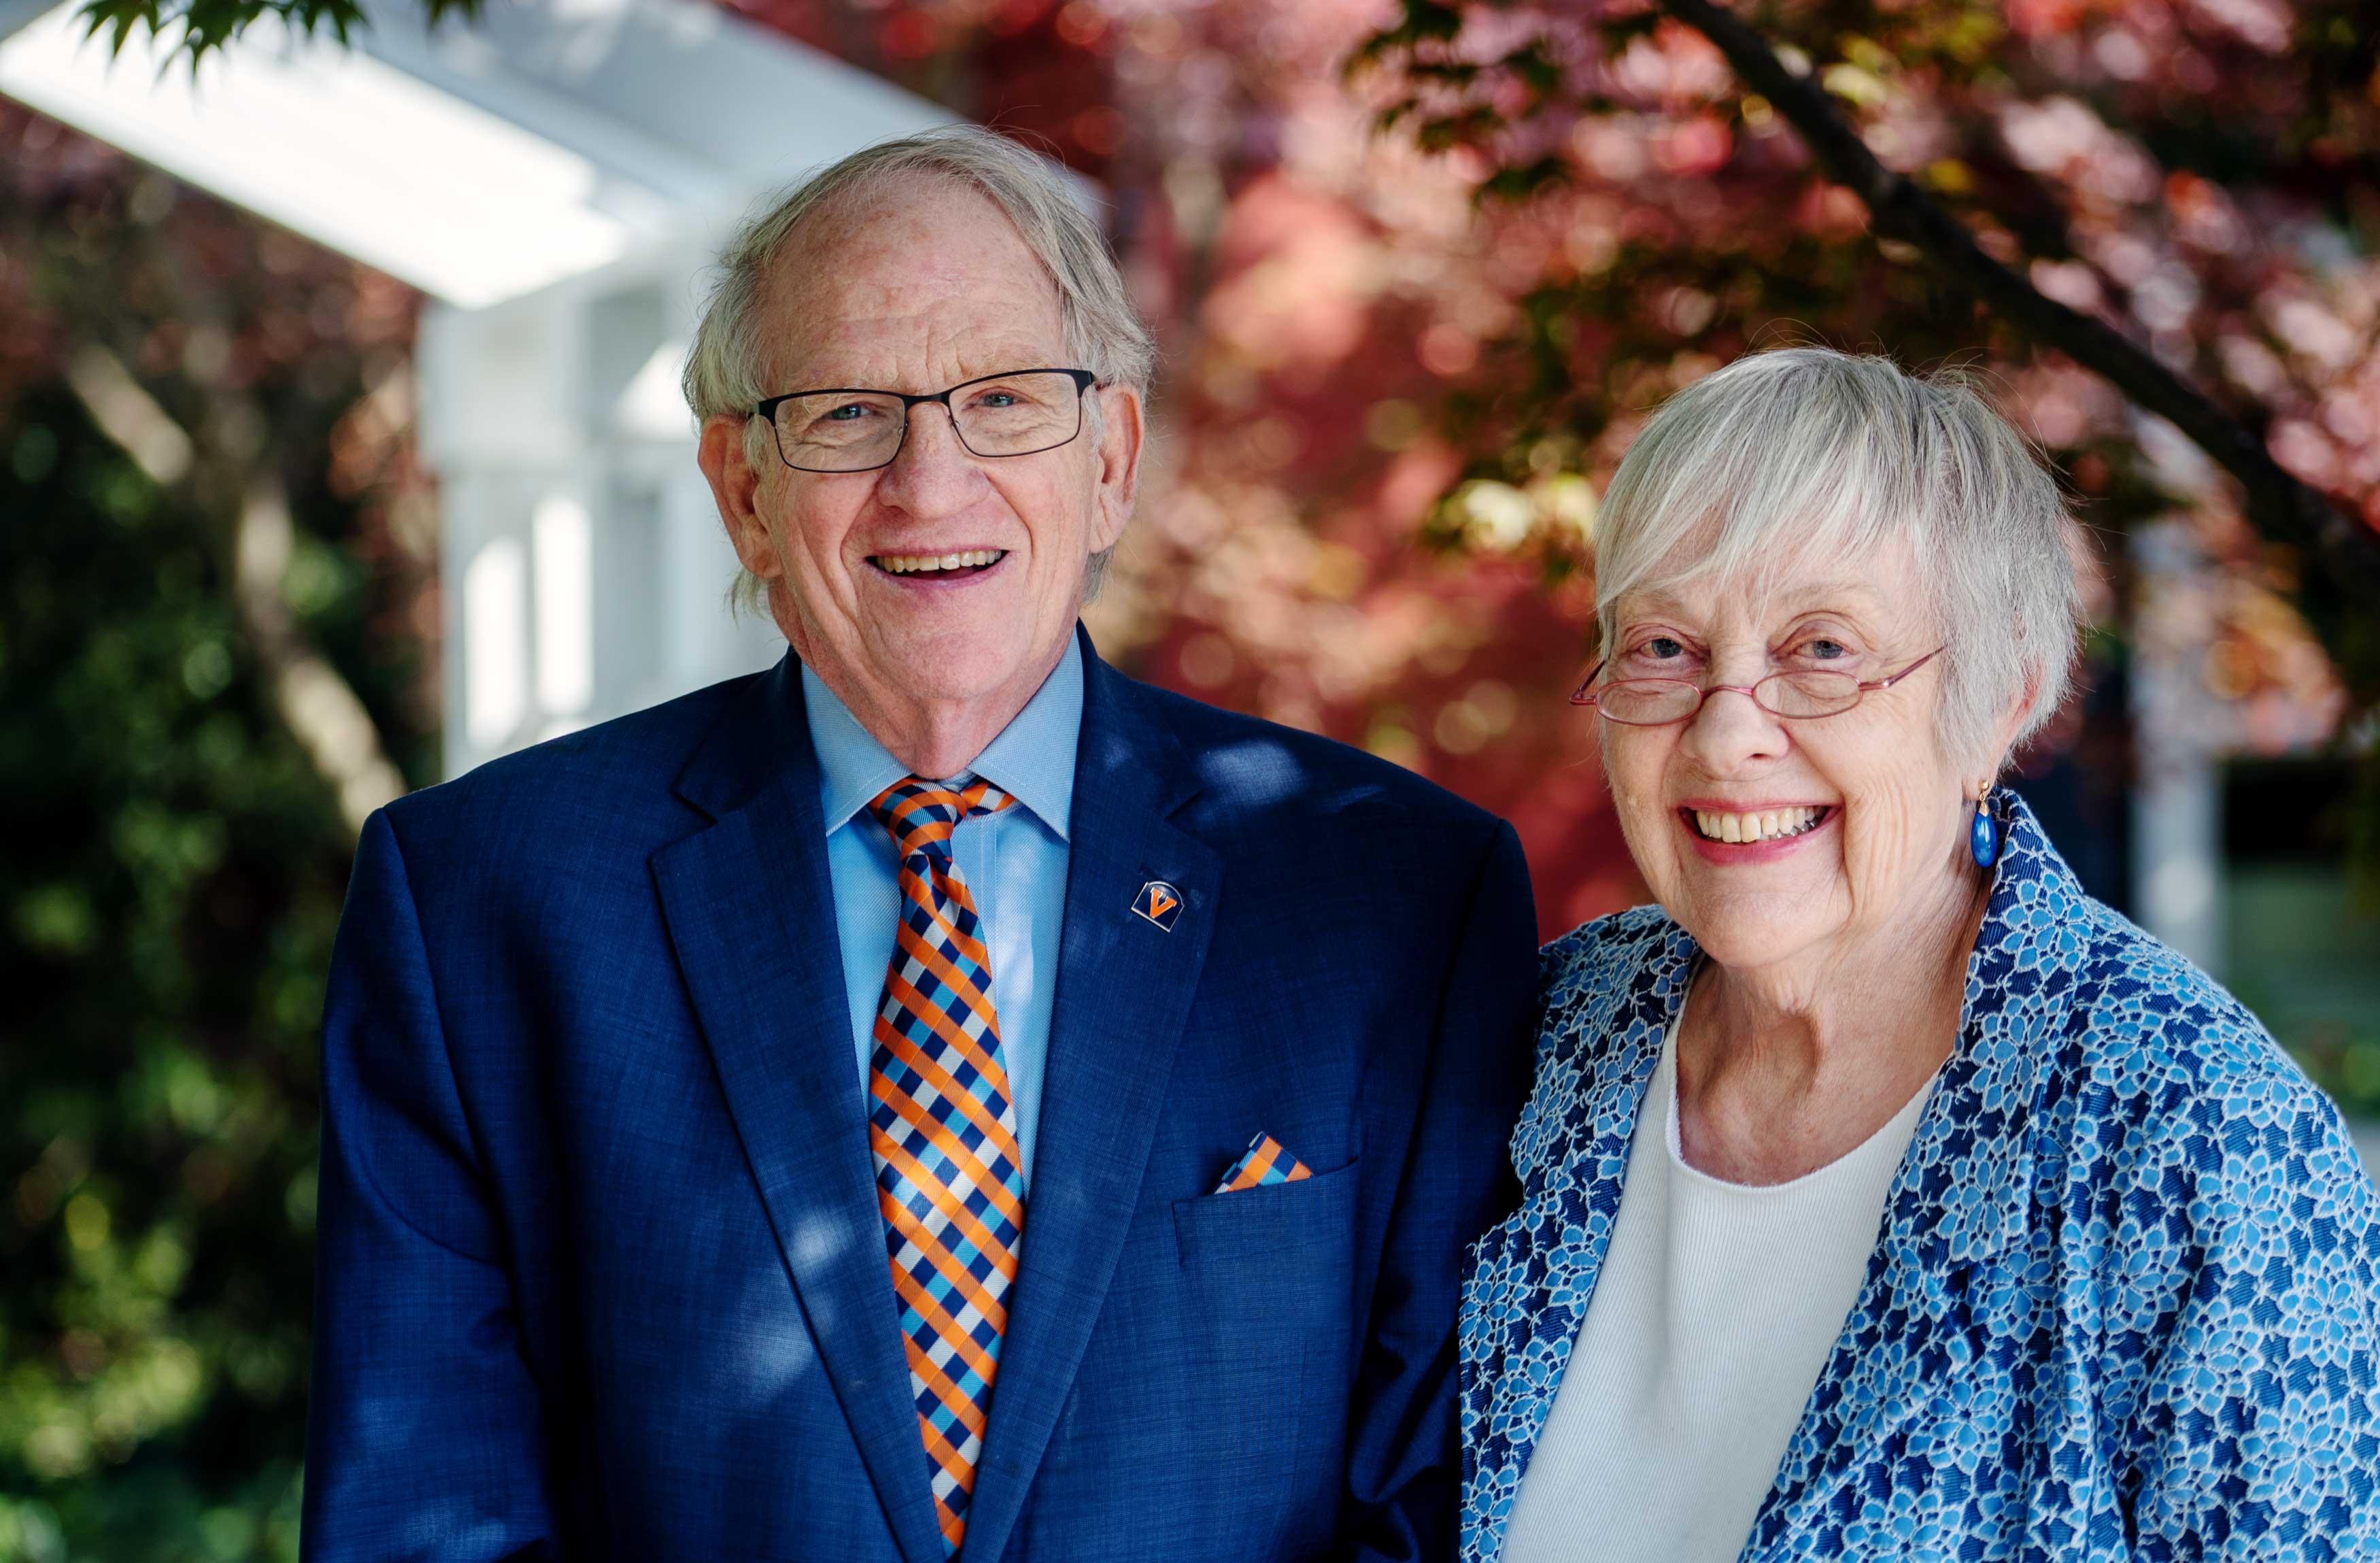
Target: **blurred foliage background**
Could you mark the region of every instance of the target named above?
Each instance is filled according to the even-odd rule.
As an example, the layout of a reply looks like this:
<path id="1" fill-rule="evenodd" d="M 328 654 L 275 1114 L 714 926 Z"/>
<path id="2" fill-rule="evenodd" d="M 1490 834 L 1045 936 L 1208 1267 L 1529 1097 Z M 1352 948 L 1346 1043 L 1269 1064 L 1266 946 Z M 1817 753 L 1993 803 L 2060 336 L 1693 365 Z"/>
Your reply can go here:
<path id="1" fill-rule="evenodd" d="M 1125 272 L 1165 350 L 1154 471 L 1095 623 L 1102 646 L 1144 678 L 1367 746 L 1512 817 L 1528 848 L 1548 932 L 1642 898 L 1603 800 L 1590 727 L 1560 700 L 1586 660 L 1596 497 L 1641 420 L 1666 393 L 1757 345 L 1809 337 L 1975 369 L 2057 460 L 2097 541 L 2086 689 L 2022 766 L 2088 884 L 2120 901 L 2140 730 L 2185 731 L 2232 758 L 2231 982 L 2350 1108 L 2380 1115 L 2380 927 L 2353 904 L 2338 862 L 2376 813 L 2350 780 L 2372 749 L 2374 608 L 2307 590 L 2301 560 L 2251 527 L 2220 474 L 2047 344 L 2021 338 L 1888 240 L 1698 37 L 1632 0 L 1558 7 L 1378 0 L 731 0 L 736 10 L 972 116 L 1038 138 L 1108 187 Z M 0 104 L 0 1563 L 294 1557 L 310 1292 L 315 1022 L 356 824 L 375 801 L 438 776 L 436 506 L 412 455 L 413 293 L 4 103 Z M 2042 291 L 2107 320 L 2209 391 L 2336 503 L 2380 519 L 2380 79 L 2374 0 L 1796 0 L 1745 12 L 1818 76 L 1880 158 L 1912 176 Z M 265 0 L 209 0 L 205 27 L 255 12 Z M 163 0 L 115 0 L 111 18 L 173 16 Z M 2143 541 L 2184 567 L 2144 575 Z"/>
<path id="2" fill-rule="evenodd" d="M 436 774 L 419 604 L 427 575 L 399 541 L 404 449 L 368 389 L 402 371 L 415 308 L 410 294 L 9 106 L 0 105 L 6 275 L 0 311 L 0 1558 L 155 1560 L 295 1557 L 310 1313 L 320 995 L 355 836 L 339 795 L 285 719 L 276 686 L 294 634 L 359 692 L 419 782 Z M 213 466 L 286 494 L 281 593 L 290 615 L 276 665 L 237 604 L 237 513 Z M 145 464 L 97 426 L 75 379 L 105 395 L 94 350 L 133 368 L 152 398 Z"/>

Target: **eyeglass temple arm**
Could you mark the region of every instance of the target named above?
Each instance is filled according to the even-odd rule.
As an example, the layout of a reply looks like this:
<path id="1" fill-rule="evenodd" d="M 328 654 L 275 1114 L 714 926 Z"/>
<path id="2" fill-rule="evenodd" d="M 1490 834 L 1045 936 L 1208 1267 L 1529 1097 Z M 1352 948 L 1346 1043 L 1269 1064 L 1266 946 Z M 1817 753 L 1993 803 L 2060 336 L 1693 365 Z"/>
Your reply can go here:
<path id="1" fill-rule="evenodd" d="M 1858 688 L 1864 692 L 1888 688 L 1939 655 L 1947 649 L 1947 645 L 1926 653 L 1890 676 L 1881 679 L 1859 684 Z"/>

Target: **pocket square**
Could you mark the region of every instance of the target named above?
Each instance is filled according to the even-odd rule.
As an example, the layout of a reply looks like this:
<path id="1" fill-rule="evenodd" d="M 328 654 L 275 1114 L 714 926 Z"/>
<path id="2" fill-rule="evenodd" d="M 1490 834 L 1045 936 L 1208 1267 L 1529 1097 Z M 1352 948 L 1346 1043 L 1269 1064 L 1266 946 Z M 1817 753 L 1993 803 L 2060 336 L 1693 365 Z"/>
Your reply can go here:
<path id="1" fill-rule="evenodd" d="M 1305 1179 L 1312 1176 L 1311 1170 L 1268 1133 L 1259 1132 L 1213 1191 L 1219 1194 Z"/>

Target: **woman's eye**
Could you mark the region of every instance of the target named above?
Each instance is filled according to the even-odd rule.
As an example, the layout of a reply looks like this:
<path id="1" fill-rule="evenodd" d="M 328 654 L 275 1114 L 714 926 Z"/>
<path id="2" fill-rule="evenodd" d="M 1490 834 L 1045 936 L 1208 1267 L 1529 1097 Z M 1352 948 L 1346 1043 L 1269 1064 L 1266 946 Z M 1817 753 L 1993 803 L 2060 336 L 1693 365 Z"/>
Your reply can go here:
<path id="1" fill-rule="evenodd" d="M 1814 660 L 1828 661 L 1850 657 L 1852 653 L 1849 648 L 1838 641 L 1821 637 L 1803 642 L 1803 654 Z"/>
<path id="2" fill-rule="evenodd" d="M 1667 637 L 1654 637 L 1639 646 L 1639 655 L 1657 660 L 1670 660 L 1685 654 L 1683 646 L 1673 639 Z"/>

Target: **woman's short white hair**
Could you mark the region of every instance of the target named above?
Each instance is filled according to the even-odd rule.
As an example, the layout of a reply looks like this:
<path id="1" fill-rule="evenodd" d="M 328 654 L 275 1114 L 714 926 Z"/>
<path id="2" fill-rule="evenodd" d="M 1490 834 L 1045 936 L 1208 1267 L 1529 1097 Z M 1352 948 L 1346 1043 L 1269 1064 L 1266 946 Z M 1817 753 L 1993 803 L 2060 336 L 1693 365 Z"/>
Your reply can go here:
<path id="1" fill-rule="evenodd" d="M 771 265 L 797 224 L 845 193 L 898 183 L 920 186 L 954 182 L 978 189 L 1007 217 L 1051 277 L 1060 294 L 1064 348 L 1075 363 L 1107 383 L 1146 393 L 1155 362 L 1154 344 L 1134 308 L 1099 226 L 1081 202 L 1063 166 L 984 127 L 956 124 L 866 147 L 765 200 L 722 248 L 681 384 L 696 420 L 747 415 L 746 457 L 756 467 L 771 458 L 767 427 L 748 413 L 759 401 L 783 388 L 764 384 L 769 358 L 762 325 Z M 746 573 L 731 593 L 738 607 L 757 608 L 764 597 L 761 582 Z M 1112 550 L 1093 556 L 1086 593 L 1095 591 Z M 1086 434 L 1099 437 L 1099 401 L 1092 397 Z"/>
<path id="2" fill-rule="evenodd" d="M 1943 644 L 1942 718 L 1946 750 L 1962 764 L 2005 759 L 1989 751 L 2003 715 L 2020 708 L 2019 743 L 2055 713 L 2067 691 L 2082 619 L 2074 520 L 2034 448 L 1955 371 L 1913 376 L 1887 358 L 1799 347 L 1749 355 L 1681 390 L 1658 409 L 1631 445 L 1607 493 L 1597 524 L 1597 613 L 1605 645 L 1615 645 L 1616 608 L 1624 596 L 1709 578 L 1759 591 L 1786 568 L 1814 557 L 1861 561 L 1902 543 L 1912 549 L 1937 636 Z"/>

